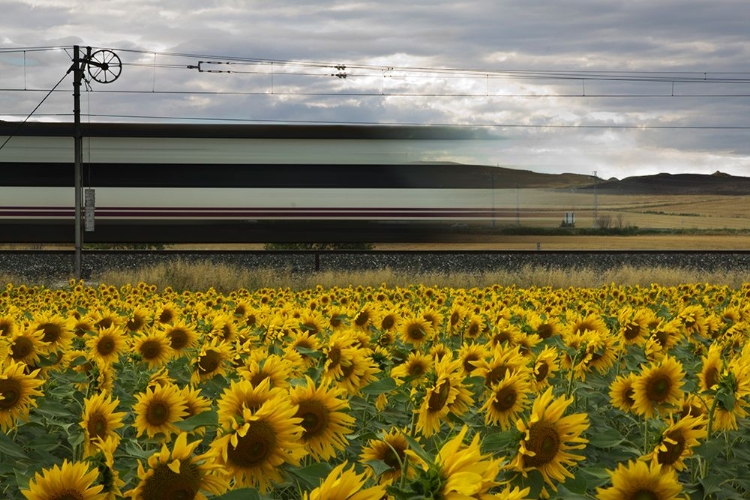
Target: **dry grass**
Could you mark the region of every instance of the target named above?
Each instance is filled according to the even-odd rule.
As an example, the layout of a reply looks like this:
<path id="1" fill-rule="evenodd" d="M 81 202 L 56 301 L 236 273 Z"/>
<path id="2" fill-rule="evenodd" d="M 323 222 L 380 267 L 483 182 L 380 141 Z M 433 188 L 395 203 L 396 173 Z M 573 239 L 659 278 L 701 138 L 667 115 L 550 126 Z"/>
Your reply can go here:
<path id="1" fill-rule="evenodd" d="M 418 284 L 463 288 L 482 287 L 498 284 L 509 286 L 513 285 L 523 288 L 549 286 L 556 288 L 579 287 L 598 287 L 610 284 L 649 286 L 652 282 L 666 286 L 702 282 L 739 287 L 745 282 L 750 282 L 750 272 L 739 273 L 735 271 L 707 271 L 678 269 L 665 267 L 647 268 L 624 266 L 603 271 L 590 268 L 550 269 L 529 265 L 513 270 L 504 270 L 479 273 L 405 273 L 386 268 L 381 270 L 336 272 L 330 271 L 315 273 L 294 274 L 289 271 L 266 269 L 246 269 L 223 265 L 177 261 L 170 263 L 164 263 L 134 271 L 109 271 L 96 278 L 96 282 L 120 286 L 127 283 L 145 282 L 156 285 L 160 290 L 168 286 L 176 290 L 206 290 L 210 288 L 223 292 L 244 288 L 251 290 L 262 288 L 287 288 L 298 290 L 316 287 L 379 286 L 384 283 L 390 286 L 408 286 Z"/>

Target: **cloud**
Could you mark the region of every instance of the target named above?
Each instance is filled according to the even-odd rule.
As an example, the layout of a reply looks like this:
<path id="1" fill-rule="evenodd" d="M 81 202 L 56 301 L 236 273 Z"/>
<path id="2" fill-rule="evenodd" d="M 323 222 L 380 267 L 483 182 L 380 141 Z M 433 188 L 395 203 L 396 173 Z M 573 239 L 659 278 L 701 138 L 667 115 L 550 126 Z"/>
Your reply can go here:
<path id="1" fill-rule="evenodd" d="M 648 127 L 747 127 L 749 99 L 729 96 L 746 94 L 747 83 L 683 83 L 685 76 L 705 74 L 706 78 L 745 78 L 750 56 L 745 23 L 750 16 L 750 3 L 739 0 L 679 0 L 612 2 L 590 0 L 370 1 L 185 1 L 105 0 L 95 3 L 76 0 L 5 1 L 0 26 L 0 70 L 3 76 L 0 106 L 7 118 L 22 119 L 45 94 L 6 89 L 50 89 L 70 66 L 70 52 L 7 53 L 8 48 L 83 45 L 117 49 L 124 64 L 121 79 L 109 86 L 94 84 L 84 100 L 84 113 L 107 115 L 293 121 L 503 125 L 487 129 L 505 138 L 497 147 L 476 151 L 475 160 L 552 171 L 560 169 L 590 173 L 594 168 L 619 177 L 632 172 L 719 170 L 750 176 L 750 141 L 744 128 L 669 129 Z M 70 120 L 70 80 L 38 111 Z M 226 65 L 233 73 L 207 73 L 187 68 L 201 61 L 227 61 L 255 58 L 263 63 Z M 576 71 L 570 79 L 532 78 L 512 71 Z M 325 65 L 291 64 L 283 61 L 346 64 L 346 80 L 330 75 L 343 72 Z M 643 130 L 612 128 L 544 128 L 548 126 L 635 126 Z M 472 71 L 444 73 L 422 71 L 447 67 Z M 631 81 L 649 75 L 658 76 L 662 81 Z M 623 77 L 618 81 L 601 79 L 603 75 Z M 126 120 L 121 117 L 93 117 L 100 120 Z"/>

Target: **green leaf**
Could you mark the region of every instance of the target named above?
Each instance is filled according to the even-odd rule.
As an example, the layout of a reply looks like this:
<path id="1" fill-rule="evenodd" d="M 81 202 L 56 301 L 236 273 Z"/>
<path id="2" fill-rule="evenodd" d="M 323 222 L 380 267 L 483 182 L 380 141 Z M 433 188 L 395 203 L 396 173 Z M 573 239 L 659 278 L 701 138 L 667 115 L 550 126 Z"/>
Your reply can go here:
<path id="1" fill-rule="evenodd" d="M 411 450 L 415 452 L 417 456 L 429 464 L 433 462 L 433 458 L 426 452 L 419 442 L 412 437 L 405 433 L 401 433 L 407 441 Z"/>
<path id="2" fill-rule="evenodd" d="M 613 448 L 622 443 L 624 439 L 618 431 L 610 428 L 602 432 L 597 432 L 589 438 L 589 445 L 598 448 Z"/>
<path id="3" fill-rule="evenodd" d="M 243 488 L 241 489 L 234 490 L 217 497 L 213 497 L 214 500 L 261 500 L 261 497 L 257 490 L 250 488 Z"/>
<path id="4" fill-rule="evenodd" d="M 708 475 L 707 477 L 698 479 L 703 489 L 704 498 L 709 496 L 722 490 L 720 483 L 721 479 L 715 475 Z"/>
<path id="5" fill-rule="evenodd" d="M 572 478 L 568 478 L 563 485 L 571 492 L 581 495 L 585 495 L 587 491 L 588 487 L 587 482 L 584 476 L 580 472 Z"/>
<path id="6" fill-rule="evenodd" d="M 10 457 L 22 459 L 26 459 L 27 455 L 22 448 L 15 443 L 6 436 L 5 433 L 0 431 L 0 452 Z"/>
<path id="7" fill-rule="evenodd" d="M 213 411 L 205 411 L 203 412 L 192 416 L 180 422 L 176 422 L 175 426 L 181 430 L 188 432 L 192 431 L 199 427 L 214 427 L 218 426 L 218 414 Z"/>
<path id="8" fill-rule="evenodd" d="M 377 477 L 384 473 L 393 469 L 393 468 L 381 460 L 371 460 L 364 463 L 372 468 L 374 472 L 376 477 Z"/>
<path id="9" fill-rule="evenodd" d="M 303 468 L 291 469 L 290 474 L 300 480 L 306 485 L 311 488 L 317 488 L 333 469 L 330 464 L 323 462 L 319 462 Z"/>
<path id="10" fill-rule="evenodd" d="M 373 396 L 394 391 L 397 387 L 395 381 L 391 378 L 387 377 L 376 381 L 362 388 L 362 392 L 369 395 Z"/>

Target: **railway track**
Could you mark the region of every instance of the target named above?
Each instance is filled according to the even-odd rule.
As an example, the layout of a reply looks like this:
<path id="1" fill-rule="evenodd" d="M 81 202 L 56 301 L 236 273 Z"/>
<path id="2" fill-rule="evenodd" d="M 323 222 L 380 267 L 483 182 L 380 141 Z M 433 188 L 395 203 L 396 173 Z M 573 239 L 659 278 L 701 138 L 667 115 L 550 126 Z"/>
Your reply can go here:
<path id="1" fill-rule="evenodd" d="M 739 273 L 750 271 L 750 251 L 691 251 L 630 250 L 612 251 L 587 250 L 567 251 L 543 250 L 536 251 L 462 250 L 419 251 L 375 250 L 333 250 L 329 251 L 287 250 L 272 251 L 254 250 L 85 250 L 82 256 L 82 269 L 84 278 L 92 278 L 107 270 L 132 270 L 178 260 L 188 262 L 220 264 L 245 268 L 274 269 L 281 273 L 310 273 L 318 271 L 342 271 L 391 269 L 395 271 L 420 273 L 483 272 L 527 266 L 540 266 L 548 268 L 591 268 L 604 270 L 623 266 L 642 267 L 667 267 L 706 270 L 735 270 Z M 33 281 L 66 279 L 72 276 L 74 265 L 74 250 L 1 250 L 0 255 L 0 273 L 9 274 Z"/>

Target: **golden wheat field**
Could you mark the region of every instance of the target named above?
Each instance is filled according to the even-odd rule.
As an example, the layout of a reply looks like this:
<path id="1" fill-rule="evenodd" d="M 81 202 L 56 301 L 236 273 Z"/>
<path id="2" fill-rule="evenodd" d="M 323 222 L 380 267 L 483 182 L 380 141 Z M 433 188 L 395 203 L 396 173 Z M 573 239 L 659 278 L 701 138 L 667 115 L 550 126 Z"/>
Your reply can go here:
<path id="1" fill-rule="evenodd" d="M 601 499 L 746 498 L 750 495 L 748 421 L 750 390 L 749 285 L 606 285 L 594 288 L 537 286 L 440 287 L 423 285 L 326 287 L 180 291 L 144 283 L 90 286 L 73 281 L 59 290 L 9 283 L 0 294 L 0 493 L 4 498 L 51 499 L 352 499 Z"/>

